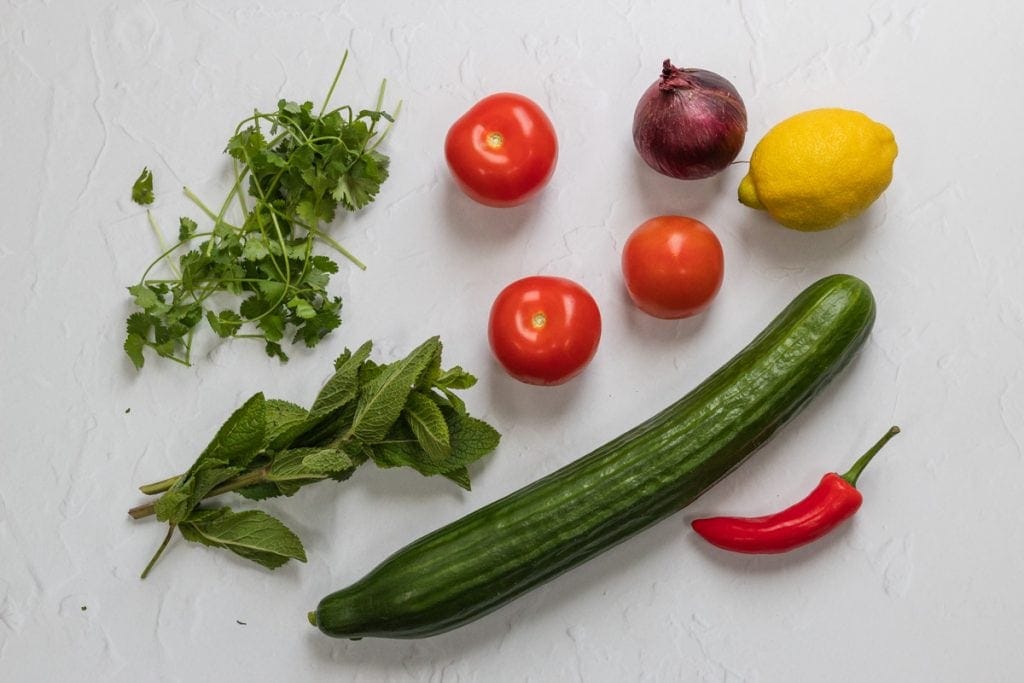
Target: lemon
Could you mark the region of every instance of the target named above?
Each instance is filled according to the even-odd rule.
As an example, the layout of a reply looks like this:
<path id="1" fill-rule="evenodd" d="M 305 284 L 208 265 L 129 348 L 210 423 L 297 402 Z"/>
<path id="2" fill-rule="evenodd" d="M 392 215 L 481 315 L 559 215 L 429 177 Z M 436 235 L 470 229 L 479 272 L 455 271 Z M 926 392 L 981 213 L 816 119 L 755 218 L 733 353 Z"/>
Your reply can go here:
<path id="1" fill-rule="evenodd" d="M 891 182 L 893 163 L 897 155 L 897 147 L 892 130 L 860 112 L 836 108 L 824 108 L 802 112 L 777 124 L 758 142 L 751 156 L 749 171 L 739 186 L 739 201 L 752 208 L 765 210 L 780 224 L 800 231 L 817 231 L 831 228 L 861 213 L 881 195 Z"/>

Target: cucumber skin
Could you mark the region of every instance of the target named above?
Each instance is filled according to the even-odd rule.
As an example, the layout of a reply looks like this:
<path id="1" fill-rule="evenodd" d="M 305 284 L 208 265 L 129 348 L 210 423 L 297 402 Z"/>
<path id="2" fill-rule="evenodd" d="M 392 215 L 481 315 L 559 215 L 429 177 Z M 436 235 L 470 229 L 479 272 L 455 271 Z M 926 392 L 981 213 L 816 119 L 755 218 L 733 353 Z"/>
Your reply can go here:
<path id="1" fill-rule="evenodd" d="M 810 285 L 743 350 L 690 393 L 646 421 L 563 468 L 420 539 L 393 554 L 357 583 L 325 597 L 309 618 L 325 635 L 355 639 L 366 637 L 415 638 L 436 635 L 480 617 L 685 507 L 737 466 L 792 417 L 856 354 L 871 330 L 876 308 L 869 286 L 851 275 L 832 275 Z"/>

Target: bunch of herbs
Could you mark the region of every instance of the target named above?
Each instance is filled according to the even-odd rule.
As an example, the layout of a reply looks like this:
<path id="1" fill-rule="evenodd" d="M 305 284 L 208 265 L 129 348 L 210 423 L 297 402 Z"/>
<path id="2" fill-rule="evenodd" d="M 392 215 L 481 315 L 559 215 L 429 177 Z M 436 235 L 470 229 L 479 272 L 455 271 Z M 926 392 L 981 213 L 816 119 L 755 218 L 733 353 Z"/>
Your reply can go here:
<path id="1" fill-rule="evenodd" d="M 258 393 L 233 412 L 195 462 L 183 474 L 141 487 L 142 492 L 160 497 L 128 512 L 135 519 L 153 516 L 168 524 L 168 533 L 142 575 L 147 576 L 177 529 L 186 540 L 225 549 L 272 569 L 294 559 L 305 561 L 305 551 L 299 538 L 279 520 L 260 510 L 234 511 L 225 506 L 206 507 L 203 501 L 232 491 L 252 500 L 294 495 L 301 487 L 329 479 L 340 481 L 348 479 L 359 465 L 372 460 L 378 467 L 411 467 L 425 476 L 442 475 L 468 490 L 471 482 L 467 466 L 493 450 L 498 445 L 499 433 L 484 421 L 471 416 L 456 392 L 474 386 L 476 379 L 460 367 L 442 370 L 442 343 L 433 336 L 399 361 L 383 364 L 370 360 L 371 343 L 341 354 L 334 363 L 335 371 L 308 409 Z"/>
<path id="2" fill-rule="evenodd" d="M 388 176 L 389 158 L 377 150 L 395 119 L 382 109 L 386 83 L 382 82 L 374 109 L 355 110 L 349 105 L 327 109 L 347 59 L 347 52 L 318 112 L 311 101 L 299 104 L 281 99 L 275 111 L 256 112 L 239 123 L 225 150 L 230 157 L 235 182 L 217 211 L 210 208 L 186 186 L 184 192 L 212 225 L 201 232 L 198 220 L 185 216 L 179 219 L 177 241 L 169 247 L 151 211 L 146 214 L 158 237 L 162 253 L 144 272 L 139 282 L 128 288 L 138 310 L 128 316 L 124 349 L 136 368 L 143 368 L 147 347 L 160 356 L 189 366 L 194 334 L 204 320 L 219 337 L 251 338 L 263 343 L 267 355 L 288 361 L 281 343 L 287 338 L 311 348 L 340 324 L 341 298 L 328 293 L 329 277 L 340 269 L 338 263 L 326 255 L 314 253 L 315 244 L 324 243 L 362 270 L 366 266 L 325 232 L 325 226 L 334 220 L 339 209 L 356 212 L 373 201 Z M 132 186 L 132 200 L 147 206 L 154 201 L 153 175 L 147 167 Z M 157 264 L 169 265 L 167 277 L 152 276 Z M 237 225 L 227 219 L 232 205 L 241 211 Z M 218 308 L 225 297 L 238 304 Z"/>

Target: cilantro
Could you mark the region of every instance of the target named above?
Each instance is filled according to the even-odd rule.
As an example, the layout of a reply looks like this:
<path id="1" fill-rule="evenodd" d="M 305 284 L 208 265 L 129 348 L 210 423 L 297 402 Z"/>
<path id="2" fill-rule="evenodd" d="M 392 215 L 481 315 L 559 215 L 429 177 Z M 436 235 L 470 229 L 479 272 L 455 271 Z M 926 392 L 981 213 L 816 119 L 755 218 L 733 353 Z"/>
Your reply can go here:
<path id="1" fill-rule="evenodd" d="M 152 173 L 148 168 L 144 168 L 134 183 L 131 190 L 132 200 L 136 203 L 142 205 L 147 205 L 153 203 L 154 199 L 153 186 L 153 177 Z"/>
<path id="2" fill-rule="evenodd" d="M 484 421 L 470 416 L 454 392 L 474 385 L 476 379 L 459 366 L 442 370 L 442 343 L 433 336 L 403 358 L 383 365 L 370 359 L 372 346 L 368 341 L 353 352 L 347 349 L 334 361 L 334 372 L 314 399 L 309 410 L 287 401 L 266 398 L 259 392 L 233 412 L 190 468 L 181 475 L 141 487 L 143 492 L 160 498 L 128 511 L 134 519 L 154 515 L 169 526 L 168 534 L 143 573 L 145 577 L 162 553 L 176 528 L 186 540 L 226 549 L 272 569 L 294 558 L 305 562 L 305 552 L 298 537 L 277 519 L 258 511 L 232 512 L 228 507 L 202 508 L 203 500 L 233 491 L 251 500 L 294 495 L 301 487 L 326 480 L 345 481 L 359 466 L 371 459 L 378 467 L 409 467 L 426 476 L 442 475 L 468 491 L 470 487 L 469 465 L 497 448 L 499 432 Z M 129 323 L 129 339 L 140 338 L 155 323 L 140 312 Z M 235 322 L 222 313 L 207 318 L 215 329 Z"/>
<path id="3" fill-rule="evenodd" d="M 326 255 L 313 253 L 318 242 L 326 245 L 363 270 L 365 266 L 324 231 L 340 209 L 354 212 L 371 204 L 388 176 L 388 158 L 377 150 L 395 119 L 382 108 L 386 83 L 382 83 L 374 109 L 355 112 L 351 106 L 327 108 L 347 59 L 347 53 L 318 112 L 312 102 L 279 101 L 272 111 L 257 111 L 239 123 L 224 149 L 234 168 L 234 185 L 216 211 L 185 187 L 185 194 L 212 224 L 205 232 L 190 216 L 179 217 L 178 242 L 168 248 L 152 214 L 148 218 L 159 239 L 162 254 L 128 290 L 139 310 L 130 315 L 123 349 L 138 369 L 145 364 L 144 350 L 189 366 L 193 339 L 198 324 L 205 319 L 214 333 L 223 338 L 250 338 L 263 342 L 266 353 L 286 363 L 288 357 L 281 345 L 285 339 L 311 348 L 341 324 L 341 299 L 328 293 L 330 276 L 340 271 L 337 263 Z M 152 174 L 146 168 L 131 190 L 134 201 L 144 204 L 152 203 Z M 211 296 L 223 305 L 225 293 L 238 298 L 234 308 L 213 311 Z M 160 263 L 166 263 L 174 277 L 160 280 L 150 274 Z M 229 217 L 233 205 L 240 218 L 233 223 Z"/>

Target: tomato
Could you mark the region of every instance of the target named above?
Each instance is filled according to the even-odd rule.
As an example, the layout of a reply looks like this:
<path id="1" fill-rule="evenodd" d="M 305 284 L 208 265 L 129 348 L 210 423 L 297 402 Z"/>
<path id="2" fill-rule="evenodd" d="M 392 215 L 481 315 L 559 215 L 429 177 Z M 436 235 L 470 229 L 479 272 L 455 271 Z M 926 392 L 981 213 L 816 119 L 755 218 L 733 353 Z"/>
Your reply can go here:
<path id="1" fill-rule="evenodd" d="M 601 316 L 595 300 L 582 286 L 565 278 L 545 276 L 532 276 L 513 282 L 500 292 L 493 304 L 489 320 L 489 342 L 495 357 L 511 376 L 528 384 L 547 385 L 562 384 L 577 375 L 590 361 L 596 352 L 601 334 Z"/>
<path id="2" fill-rule="evenodd" d="M 455 182 L 468 196 L 485 205 L 497 207 L 509 207 L 524 203 L 542 189 L 554 171 L 558 148 L 555 131 L 549 119 L 537 104 L 522 95 L 510 93 L 497 93 L 484 98 L 470 109 L 451 126 L 445 141 L 445 156 Z"/>
<path id="3" fill-rule="evenodd" d="M 622 268 L 626 286 L 631 298 L 640 309 L 653 316 L 661 318 L 686 318 L 706 309 L 719 290 L 723 280 L 724 268 L 723 250 L 717 237 L 705 224 L 692 218 L 670 215 L 653 218 L 638 226 L 626 242 L 622 256 Z"/>

